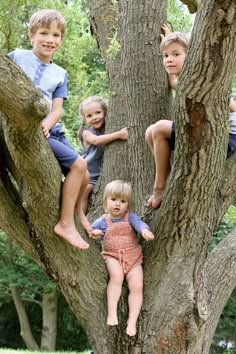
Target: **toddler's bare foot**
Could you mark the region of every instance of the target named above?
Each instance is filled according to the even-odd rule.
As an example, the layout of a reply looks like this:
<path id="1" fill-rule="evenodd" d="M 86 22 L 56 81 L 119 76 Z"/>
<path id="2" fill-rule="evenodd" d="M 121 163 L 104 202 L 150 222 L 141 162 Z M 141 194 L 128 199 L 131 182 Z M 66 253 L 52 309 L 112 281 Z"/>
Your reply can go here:
<path id="1" fill-rule="evenodd" d="M 108 315 L 107 320 L 107 325 L 111 326 L 115 326 L 118 325 L 118 320 L 117 316 L 114 316 Z"/>
<path id="2" fill-rule="evenodd" d="M 83 239 L 76 229 L 74 225 L 67 226 L 59 222 L 54 226 L 54 232 L 58 235 L 63 238 L 73 246 L 79 249 L 85 249 L 89 248 L 89 244 L 83 240 Z"/>
<path id="3" fill-rule="evenodd" d="M 156 189 L 155 191 L 154 189 L 153 195 L 149 198 L 148 203 L 148 205 L 154 208 L 158 208 L 160 205 L 162 201 L 164 192 L 164 189 Z"/>
<path id="4" fill-rule="evenodd" d="M 135 336 L 136 334 L 136 321 L 135 323 L 128 321 L 127 327 L 126 330 L 126 334 L 130 336 Z"/>
<path id="5" fill-rule="evenodd" d="M 79 218 L 83 226 L 83 227 L 88 235 L 90 235 L 92 233 L 92 229 L 91 225 L 88 220 L 83 211 L 81 209 L 78 213 Z"/>

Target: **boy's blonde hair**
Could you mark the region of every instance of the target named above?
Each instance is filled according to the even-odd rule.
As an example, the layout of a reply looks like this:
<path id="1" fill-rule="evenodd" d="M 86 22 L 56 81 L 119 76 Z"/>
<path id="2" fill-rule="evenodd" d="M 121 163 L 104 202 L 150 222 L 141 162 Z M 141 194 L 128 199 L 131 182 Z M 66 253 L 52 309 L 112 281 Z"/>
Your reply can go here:
<path id="1" fill-rule="evenodd" d="M 106 117 L 107 111 L 107 106 L 106 102 L 100 97 L 95 95 L 94 96 L 90 96 L 81 102 L 79 106 L 79 112 L 84 119 L 84 110 L 83 110 L 85 106 L 92 103 L 96 103 L 100 104 L 102 109 L 103 109 L 105 117 Z"/>
<path id="2" fill-rule="evenodd" d="M 119 198 L 123 199 L 128 202 L 128 210 L 130 211 L 132 204 L 133 191 L 130 183 L 127 182 L 122 180 L 114 180 L 106 185 L 103 196 L 103 205 L 106 210 L 107 204 L 107 198 L 110 197 L 115 198 Z"/>
<path id="3" fill-rule="evenodd" d="M 29 26 L 29 31 L 34 34 L 40 27 L 50 28 L 51 23 L 54 21 L 58 22 L 57 23 L 58 28 L 61 32 L 62 37 L 64 36 L 65 28 L 65 20 L 64 18 L 58 11 L 49 9 L 42 9 L 44 10 L 40 10 L 32 15 L 30 19 Z"/>
<path id="4" fill-rule="evenodd" d="M 184 49 L 186 51 L 188 47 L 190 40 L 190 33 L 178 32 L 173 32 L 166 36 L 165 36 L 161 42 L 160 47 L 161 52 L 163 52 L 168 45 L 172 43 L 179 43 Z"/>

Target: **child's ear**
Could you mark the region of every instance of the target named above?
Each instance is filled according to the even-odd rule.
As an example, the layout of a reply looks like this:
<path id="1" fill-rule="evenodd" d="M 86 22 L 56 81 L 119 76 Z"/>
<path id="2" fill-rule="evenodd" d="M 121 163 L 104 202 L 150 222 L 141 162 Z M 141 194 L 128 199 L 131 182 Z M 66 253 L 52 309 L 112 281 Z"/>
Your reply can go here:
<path id="1" fill-rule="evenodd" d="M 32 45 L 33 45 L 34 41 L 34 36 L 32 32 L 30 31 L 29 30 L 28 35 L 29 39 Z"/>

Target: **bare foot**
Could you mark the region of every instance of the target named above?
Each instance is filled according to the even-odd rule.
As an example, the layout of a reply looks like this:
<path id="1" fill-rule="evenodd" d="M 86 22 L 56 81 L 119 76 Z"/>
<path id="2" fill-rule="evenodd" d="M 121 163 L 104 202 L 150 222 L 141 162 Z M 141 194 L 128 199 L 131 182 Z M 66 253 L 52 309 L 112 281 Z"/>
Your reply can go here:
<path id="1" fill-rule="evenodd" d="M 85 249 L 89 248 L 89 244 L 83 240 L 83 239 L 76 229 L 74 225 L 68 226 L 63 225 L 63 224 L 58 222 L 54 227 L 54 232 L 58 235 L 63 238 L 73 246 L 79 249 Z"/>
<path id="2" fill-rule="evenodd" d="M 88 235 L 90 235 L 92 233 L 92 229 L 91 225 L 88 220 L 83 211 L 81 209 L 78 213 L 79 218 L 83 226 L 83 227 Z"/>
<path id="3" fill-rule="evenodd" d="M 130 336 L 135 336 L 136 334 L 136 323 L 133 323 L 128 321 L 127 327 L 126 330 L 126 334 Z"/>
<path id="4" fill-rule="evenodd" d="M 148 205 L 154 208 L 158 208 L 160 205 L 162 201 L 164 192 L 164 189 L 156 189 L 158 190 L 154 190 L 153 195 L 149 198 L 148 203 Z"/>
<path id="5" fill-rule="evenodd" d="M 107 325 L 111 326 L 115 326 L 118 325 L 118 320 L 117 316 L 112 316 L 108 315 L 107 320 Z"/>

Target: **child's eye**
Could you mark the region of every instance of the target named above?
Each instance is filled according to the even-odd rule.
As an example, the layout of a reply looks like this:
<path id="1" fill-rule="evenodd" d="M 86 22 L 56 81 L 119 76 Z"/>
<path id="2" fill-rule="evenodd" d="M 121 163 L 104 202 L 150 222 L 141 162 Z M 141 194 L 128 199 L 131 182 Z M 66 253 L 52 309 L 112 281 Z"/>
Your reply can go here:
<path id="1" fill-rule="evenodd" d="M 112 201 L 115 201 L 117 199 L 115 198 L 111 198 Z"/>
<path id="2" fill-rule="evenodd" d="M 54 35 L 55 37 L 59 37 L 62 36 L 58 33 L 55 33 Z"/>
<path id="3" fill-rule="evenodd" d="M 121 203 L 126 203 L 128 201 L 124 200 L 121 200 Z"/>

